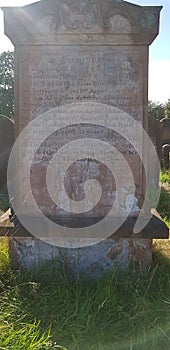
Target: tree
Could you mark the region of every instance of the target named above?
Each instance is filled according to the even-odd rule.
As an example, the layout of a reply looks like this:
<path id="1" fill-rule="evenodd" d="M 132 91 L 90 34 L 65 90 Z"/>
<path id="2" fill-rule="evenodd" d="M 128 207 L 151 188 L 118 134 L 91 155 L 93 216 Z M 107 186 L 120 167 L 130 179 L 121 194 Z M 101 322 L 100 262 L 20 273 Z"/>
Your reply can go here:
<path id="1" fill-rule="evenodd" d="M 5 115 L 10 118 L 14 118 L 14 53 L 9 51 L 1 53 L 0 56 L 0 114 Z"/>
<path id="2" fill-rule="evenodd" d="M 157 120 L 161 120 L 161 119 L 165 118 L 165 108 L 164 104 L 158 102 L 158 103 L 152 101 L 148 101 L 148 111 L 151 116 L 155 119 Z"/>
<path id="3" fill-rule="evenodd" d="M 170 118 L 170 99 L 168 99 L 167 103 L 165 105 L 165 116 L 166 118 Z"/>

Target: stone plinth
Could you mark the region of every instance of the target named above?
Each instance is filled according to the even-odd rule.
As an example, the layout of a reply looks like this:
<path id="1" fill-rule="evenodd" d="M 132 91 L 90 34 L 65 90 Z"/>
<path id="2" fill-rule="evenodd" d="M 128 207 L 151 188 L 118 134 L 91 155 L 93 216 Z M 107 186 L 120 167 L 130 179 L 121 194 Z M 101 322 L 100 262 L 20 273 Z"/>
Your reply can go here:
<path id="1" fill-rule="evenodd" d="M 30 238 L 14 238 L 10 240 L 10 253 L 12 260 L 14 270 L 23 269 L 28 269 L 41 267 L 48 262 L 51 263 L 51 268 L 57 267 L 63 270 L 63 267 L 70 277 L 76 277 L 78 273 L 83 276 L 87 276 L 90 278 L 102 277 L 104 273 L 111 272 L 114 268 L 118 267 L 124 271 L 130 267 L 138 267 L 141 272 L 147 270 L 151 263 L 152 259 L 152 239 L 135 239 L 127 240 L 123 239 L 116 240 L 108 239 L 95 245 L 82 248 L 65 249 L 59 248 L 54 245 L 50 244 L 49 245 L 38 240 Z"/>

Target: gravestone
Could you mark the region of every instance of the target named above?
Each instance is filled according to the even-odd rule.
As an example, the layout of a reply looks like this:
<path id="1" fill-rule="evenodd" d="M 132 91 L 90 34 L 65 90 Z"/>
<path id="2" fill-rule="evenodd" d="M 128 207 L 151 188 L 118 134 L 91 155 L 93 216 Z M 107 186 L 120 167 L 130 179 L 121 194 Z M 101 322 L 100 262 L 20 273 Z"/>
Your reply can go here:
<path id="1" fill-rule="evenodd" d="M 152 191 L 156 191 L 158 184 L 158 172 L 151 171 L 149 154 L 156 156 L 154 149 L 147 139 L 144 130 L 148 131 L 147 101 L 148 85 L 148 48 L 158 34 L 160 6 L 141 7 L 121 0 L 92 1 L 88 0 L 45 0 L 19 8 L 3 8 L 5 19 L 5 32 L 15 46 L 15 91 L 16 135 L 20 137 L 14 152 L 15 182 L 10 190 L 14 198 L 14 210 L 18 219 L 16 237 L 11 239 L 10 244 L 13 261 L 26 268 L 38 265 L 44 261 L 54 259 L 67 262 L 70 273 L 74 274 L 78 271 L 94 276 L 118 264 L 123 268 L 127 268 L 131 261 L 145 268 L 151 263 L 153 237 L 164 238 L 168 236 L 167 227 L 158 219 L 150 215 L 151 206 L 145 202 L 147 183 L 147 176 L 151 178 Z M 136 231 L 135 224 L 141 213 L 147 222 Z M 12 173 L 13 166 L 9 166 L 9 184 Z"/>
<path id="2" fill-rule="evenodd" d="M 163 145 L 167 143 L 168 144 L 170 144 L 170 119 L 168 118 L 163 118 L 160 122 L 160 132 L 161 144 Z"/>
<path id="3" fill-rule="evenodd" d="M 165 169 L 169 170 L 170 166 L 170 144 L 166 144 L 162 146 L 162 151 L 163 165 Z"/>

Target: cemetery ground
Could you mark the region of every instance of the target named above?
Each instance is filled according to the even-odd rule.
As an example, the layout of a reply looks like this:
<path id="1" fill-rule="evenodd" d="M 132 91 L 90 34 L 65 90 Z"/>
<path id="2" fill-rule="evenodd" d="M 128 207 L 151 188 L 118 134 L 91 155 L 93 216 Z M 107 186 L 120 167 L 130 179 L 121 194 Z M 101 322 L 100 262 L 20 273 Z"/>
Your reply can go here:
<path id="1" fill-rule="evenodd" d="M 0 350 L 43 350 L 47 349 L 74 350 L 153 350 L 170 350 L 170 247 L 169 240 L 153 240 L 153 262 L 147 273 L 135 273 L 133 269 L 127 272 L 120 272 L 117 267 L 112 273 L 99 281 L 83 281 L 79 278 L 75 281 L 69 281 L 62 266 L 57 274 L 53 265 L 47 269 L 45 265 L 37 271 L 22 272 L 15 274 L 11 271 L 7 240 L 1 238 L 0 245 Z M 162 189 L 158 210 L 170 227 L 170 173 L 164 171 L 161 175 Z M 7 203 L 2 202 L 1 208 L 5 210 Z"/>

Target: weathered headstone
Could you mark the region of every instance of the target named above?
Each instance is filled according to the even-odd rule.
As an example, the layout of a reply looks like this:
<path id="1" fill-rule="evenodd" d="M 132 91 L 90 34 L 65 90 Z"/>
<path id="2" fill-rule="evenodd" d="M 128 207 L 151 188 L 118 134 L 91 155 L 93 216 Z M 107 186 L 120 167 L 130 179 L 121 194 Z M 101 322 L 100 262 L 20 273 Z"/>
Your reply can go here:
<path id="1" fill-rule="evenodd" d="M 170 144 L 170 119 L 168 118 L 163 118 L 160 122 L 160 137 L 162 145 L 167 144 L 165 143 Z"/>
<path id="2" fill-rule="evenodd" d="M 165 169 L 169 170 L 170 166 L 170 144 L 165 144 L 164 146 L 163 144 L 162 150 L 163 166 Z"/>
<path id="3" fill-rule="evenodd" d="M 147 102 L 148 80 L 148 48 L 158 33 L 160 7 L 142 7 L 119 0 L 98 1 L 94 0 L 45 0 L 20 8 L 4 8 L 5 20 L 5 32 L 15 46 L 15 91 L 16 135 L 23 135 L 17 146 L 18 156 L 16 164 L 16 178 L 14 199 L 15 203 L 14 208 L 18 217 L 29 232 L 44 241 L 32 238 L 14 238 L 11 242 L 11 250 L 22 267 L 27 268 L 55 257 L 61 260 L 66 253 L 69 267 L 72 272 L 85 271 L 92 275 L 113 267 L 117 263 L 123 268 L 127 268 L 131 260 L 145 267 L 151 262 L 153 236 L 168 237 L 167 229 L 159 219 L 154 218 L 135 235 L 134 226 L 143 204 L 146 190 L 146 182 L 141 157 L 145 155 L 146 177 L 148 171 L 147 146 L 145 142 L 143 129 L 148 130 Z M 68 237 L 71 231 L 72 249 L 63 249 Z M 126 221 L 117 229 L 113 228 L 127 215 Z M 158 179 L 157 174 L 153 180 L 153 186 L 157 186 Z M 149 215 L 150 209 L 149 205 L 144 215 Z M 21 225 L 20 235 L 25 232 Z M 42 220 L 36 222 L 40 214 Z M 26 133 L 21 133 L 27 126 Z M 34 209 L 39 207 L 39 213 Z M 102 221 L 106 216 L 108 221 Z"/>

